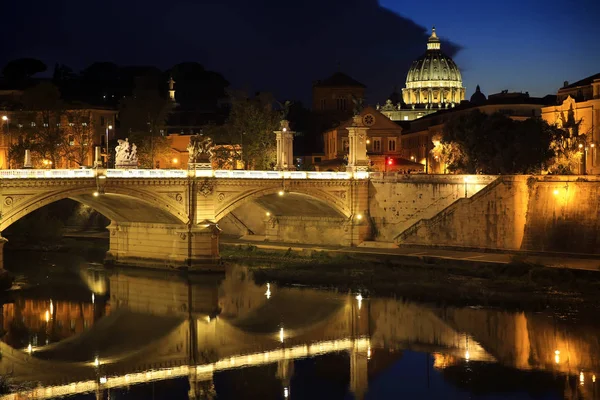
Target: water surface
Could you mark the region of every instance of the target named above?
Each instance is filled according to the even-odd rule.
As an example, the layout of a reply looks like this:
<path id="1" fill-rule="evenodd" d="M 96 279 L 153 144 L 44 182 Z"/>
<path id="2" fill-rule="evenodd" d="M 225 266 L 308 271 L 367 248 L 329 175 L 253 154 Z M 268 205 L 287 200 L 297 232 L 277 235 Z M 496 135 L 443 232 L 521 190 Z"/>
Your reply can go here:
<path id="1" fill-rule="evenodd" d="M 357 292 L 326 291 L 299 287 L 282 287 L 272 284 L 256 285 L 245 266 L 230 267 L 225 274 L 196 275 L 139 269 L 105 269 L 100 265 L 66 253 L 7 253 L 6 266 L 18 275 L 19 290 L 12 291 L 2 306 L 2 335 L 0 368 L 3 378 L 1 399 L 44 399 L 68 396 L 73 399 L 374 399 L 598 399 L 596 379 L 600 355 L 600 321 L 578 315 L 555 315 L 550 311 L 539 313 L 479 308 L 462 308 L 416 303 L 401 299 L 370 297 Z"/>

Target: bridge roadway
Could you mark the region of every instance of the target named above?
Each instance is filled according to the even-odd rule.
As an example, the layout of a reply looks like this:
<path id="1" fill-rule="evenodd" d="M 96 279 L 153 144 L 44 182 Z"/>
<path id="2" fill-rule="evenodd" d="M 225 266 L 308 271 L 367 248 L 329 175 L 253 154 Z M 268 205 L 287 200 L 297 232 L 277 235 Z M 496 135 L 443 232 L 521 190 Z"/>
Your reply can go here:
<path id="1" fill-rule="evenodd" d="M 328 230 L 335 233 L 344 245 L 356 245 L 370 235 L 370 225 L 368 218 L 368 173 L 254 171 L 184 170 L 123 170 L 84 169 L 80 170 L 0 170 L 0 233 L 21 218 L 39 208 L 62 199 L 69 198 L 95 209 L 110 219 L 110 246 L 107 258 L 117 264 L 199 268 L 209 266 L 214 268 L 219 259 L 218 239 L 220 231 L 218 225 L 229 220 L 239 223 L 239 219 L 232 212 L 243 213 L 256 220 L 269 238 L 276 241 L 288 225 L 293 229 L 300 223 L 317 232 Z"/>
<path id="2" fill-rule="evenodd" d="M 32 349 L 32 354 L 2 344 L 1 373 L 10 375 L 15 383 L 36 382 L 37 387 L 5 396 L 0 399 L 45 398 L 124 387 L 135 384 L 188 376 L 193 393 L 208 390 L 212 384 L 213 373 L 227 369 L 276 363 L 283 388 L 288 386 L 293 372 L 292 360 L 340 351 L 348 355 L 351 390 L 359 397 L 368 390 L 369 360 L 376 349 L 410 349 L 434 354 L 434 367 L 442 369 L 466 361 L 497 361 L 506 366 L 523 370 L 538 369 L 571 374 L 581 373 L 589 386 L 599 368 L 597 330 L 584 327 L 561 326 L 544 315 L 469 308 L 460 309 L 431 307 L 390 299 L 360 299 L 354 294 L 341 294 L 309 289 L 287 288 L 254 284 L 246 269 L 237 268 L 227 272 L 226 278 L 217 284 L 200 277 L 193 281 L 138 271 L 120 271 L 109 276 L 106 286 L 89 281 L 94 288 L 109 288 L 111 312 L 86 331 L 62 342 Z"/>

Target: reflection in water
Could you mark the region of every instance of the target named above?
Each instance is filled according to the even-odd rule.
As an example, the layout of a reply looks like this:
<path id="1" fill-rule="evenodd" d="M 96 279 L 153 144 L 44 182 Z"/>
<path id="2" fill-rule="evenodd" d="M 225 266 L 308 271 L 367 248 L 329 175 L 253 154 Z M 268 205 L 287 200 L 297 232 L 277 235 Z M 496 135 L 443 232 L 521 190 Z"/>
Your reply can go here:
<path id="1" fill-rule="evenodd" d="M 235 267 L 223 275 L 186 275 L 166 272 L 134 270 L 84 270 L 80 273 L 83 290 L 63 291 L 62 297 L 44 298 L 35 289 L 15 294 L 13 302 L 3 305 L 2 374 L 10 374 L 14 382 L 40 382 L 39 388 L 18 390 L 29 398 L 45 398 L 94 392 L 101 398 L 108 390 L 126 393 L 133 387 L 185 380 L 188 398 L 241 397 L 281 398 L 342 398 L 348 390 L 357 398 L 379 398 L 401 393 L 411 396 L 468 398 L 470 393 L 538 393 L 569 398 L 595 398 L 600 348 L 598 326 L 568 323 L 549 314 L 469 308 L 434 307 L 390 298 L 365 298 L 362 294 L 279 287 L 272 284 L 256 285 L 245 268 Z M 18 392 L 1 398 L 16 400 Z"/>

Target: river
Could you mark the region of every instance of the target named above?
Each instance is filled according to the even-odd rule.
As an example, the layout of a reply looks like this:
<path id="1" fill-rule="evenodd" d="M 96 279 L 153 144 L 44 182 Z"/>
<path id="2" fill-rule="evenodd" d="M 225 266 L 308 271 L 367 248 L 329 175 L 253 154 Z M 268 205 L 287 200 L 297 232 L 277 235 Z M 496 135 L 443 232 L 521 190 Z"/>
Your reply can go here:
<path id="1" fill-rule="evenodd" d="M 576 313 L 562 314 L 468 307 L 462 308 L 416 303 L 403 299 L 372 297 L 365 293 L 280 286 L 269 283 L 257 285 L 245 265 L 230 265 L 223 274 L 197 274 L 139 269 L 104 268 L 101 263 L 65 253 L 19 252 L 6 253 L 6 267 L 17 276 L 15 288 L 5 295 L 2 306 L 2 335 L 0 369 L 2 376 L 0 399 L 45 399 L 67 397 L 73 399 L 423 399 L 598 399 L 596 376 L 600 370 L 600 320 Z"/>

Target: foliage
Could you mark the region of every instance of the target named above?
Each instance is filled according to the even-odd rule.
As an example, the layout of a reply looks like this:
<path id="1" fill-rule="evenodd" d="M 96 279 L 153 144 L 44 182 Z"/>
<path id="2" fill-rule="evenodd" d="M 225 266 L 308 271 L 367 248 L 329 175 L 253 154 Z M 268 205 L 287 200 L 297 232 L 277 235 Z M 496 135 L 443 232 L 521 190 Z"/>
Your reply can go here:
<path id="1" fill-rule="evenodd" d="M 184 62 L 176 65 L 170 71 L 176 85 L 176 98 L 178 103 L 183 104 L 187 107 L 194 106 L 199 106 L 205 109 L 215 109 L 220 99 L 226 98 L 226 89 L 230 84 L 221 74 L 206 70 L 201 64 L 194 62 Z"/>
<path id="2" fill-rule="evenodd" d="M 266 170 L 273 169 L 276 159 L 276 138 L 274 132 L 279 128 L 280 114 L 272 109 L 272 97 L 264 94 L 251 98 L 244 96 L 232 96 L 230 114 L 224 128 L 232 143 L 240 142 L 242 149 L 242 161 L 247 169 L 253 169 Z"/>
<path id="3" fill-rule="evenodd" d="M 94 146 L 93 139 L 94 130 L 93 129 L 93 122 L 90 116 L 90 112 L 83 110 L 73 110 L 66 112 L 67 123 L 65 127 L 65 139 L 61 149 L 64 157 L 70 162 L 76 163 L 79 166 L 83 166 L 87 163 L 89 155 L 92 151 Z"/>
<path id="4" fill-rule="evenodd" d="M 21 58 L 9 62 L 3 67 L 2 73 L 5 78 L 10 81 L 21 81 L 29 78 L 38 73 L 46 71 L 47 67 L 43 62 L 37 59 L 29 58 Z"/>
<path id="5" fill-rule="evenodd" d="M 160 133 L 153 135 L 147 132 L 136 132 L 131 135 L 130 142 L 136 144 L 137 147 L 138 163 L 139 168 L 155 168 L 160 160 L 169 160 L 172 158 L 173 152 L 171 145 L 167 137 Z"/>
<path id="6" fill-rule="evenodd" d="M 457 116 L 449 121 L 444 128 L 443 138 L 440 142 L 441 148 L 435 151 L 448 160 L 448 170 L 466 173 L 505 174 L 522 174 L 538 172 L 545 168 L 553 156 L 553 152 L 550 148 L 550 144 L 557 133 L 556 128 L 549 125 L 544 120 L 531 118 L 523 121 L 516 121 L 500 113 L 488 115 L 477 110 Z"/>
<path id="7" fill-rule="evenodd" d="M 554 127 L 554 132 L 553 139 L 550 146 L 555 155 L 549 167 L 549 173 L 566 175 L 579 173 L 583 152 L 579 146 L 587 147 L 587 134 L 580 132 L 580 126 L 583 119 L 577 120 L 575 118 L 572 104 L 566 116 L 562 112 L 560 115 L 560 124 L 563 128 Z"/>
<path id="8" fill-rule="evenodd" d="M 466 157 L 458 143 L 454 142 L 448 142 L 444 141 L 442 135 L 438 135 L 433 136 L 433 140 L 434 147 L 430 152 L 436 161 L 440 163 L 443 167 L 442 173 L 448 173 L 447 169 L 449 165 L 454 165 L 462 159 Z"/>
<path id="9" fill-rule="evenodd" d="M 64 105 L 61 100 L 60 93 L 57 87 L 51 83 L 47 82 L 43 82 L 30 89 L 26 90 L 23 96 L 23 103 L 25 107 L 25 118 L 29 123 L 23 126 L 23 135 L 16 146 L 15 150 L 22 149 L 24 155 L 24 148 L 30 148 L 33 153 L 37 153 L 37 157 L 50 160 L 53 168 L 57 167 L 57 163 L 63 154 L 66 140 L 63 121 L 62 120 L 65 114 Z"/>
<path id="10" fill-rule="evenodd" d="M 121 129 L 130 140 L 137 145 L 140 168 L 153 168 L 156 160 L 165 157 L 170 157 L 171 147 L 161 128 L 165 126 L 169 114 L 172 108 L 171 102 L 166 98 L 160 95 L 159 86 L 159 77 L 155 75 L 148 75 L 137 79 L 135 89 L 132 95 L 122 100 L 120 104 L 120 115 Z"/>

